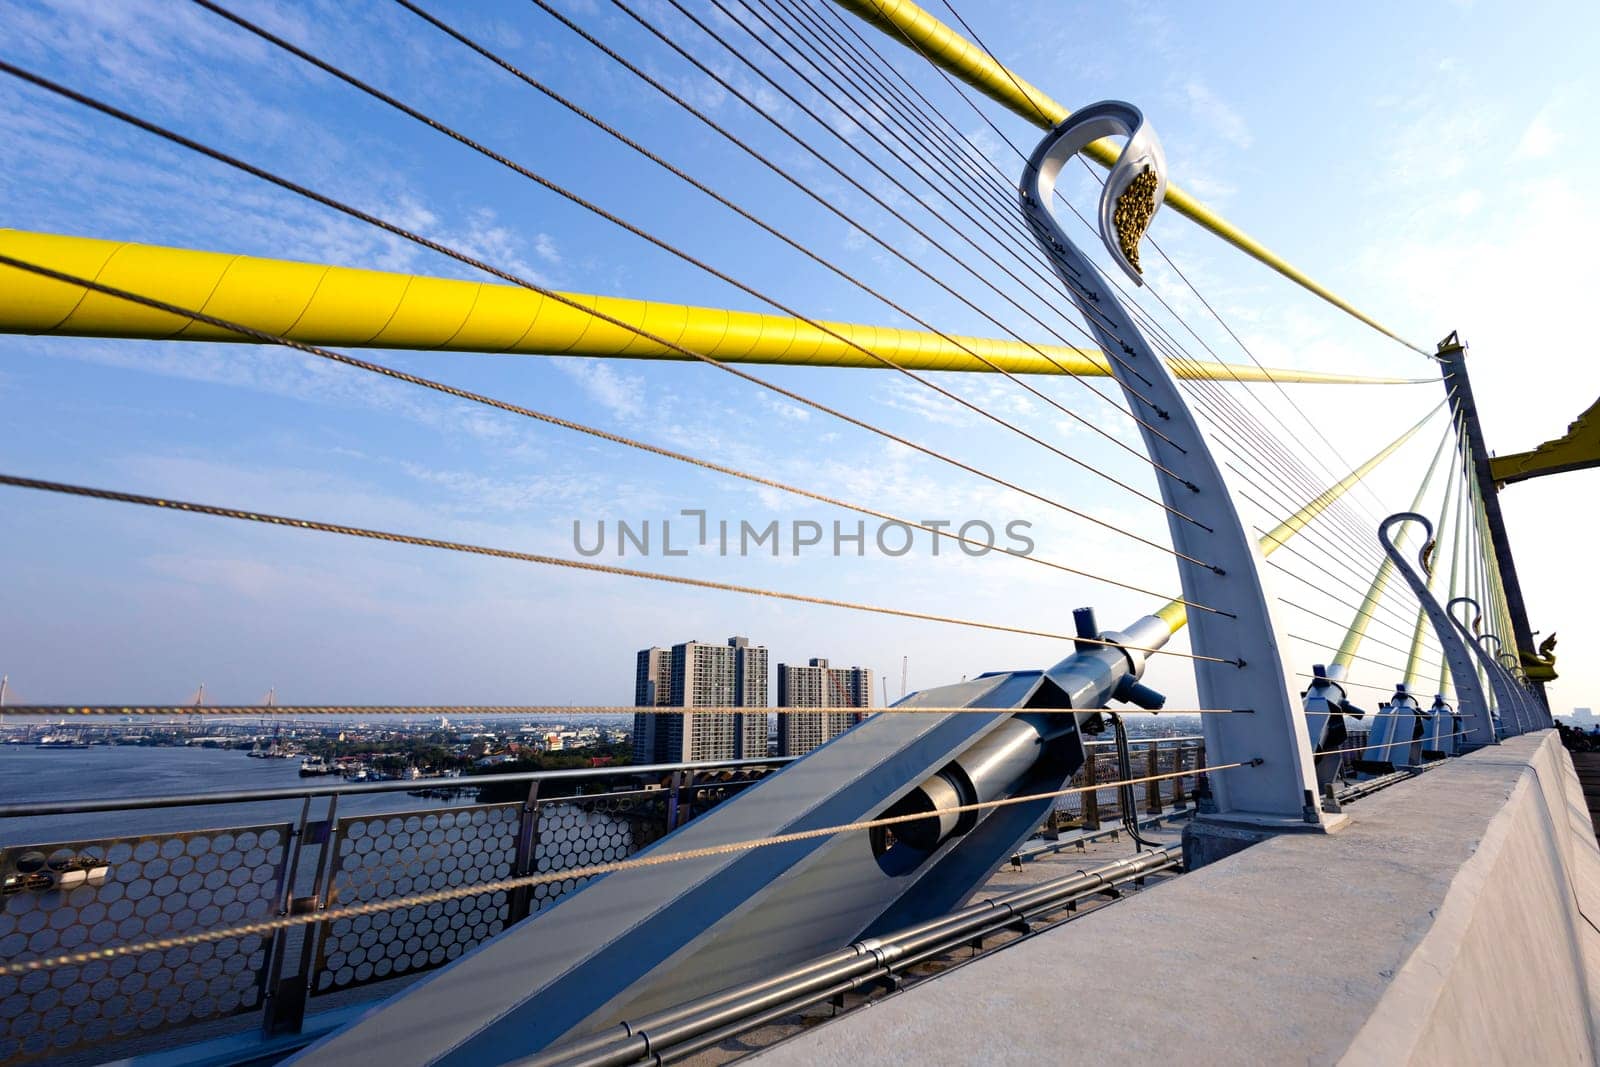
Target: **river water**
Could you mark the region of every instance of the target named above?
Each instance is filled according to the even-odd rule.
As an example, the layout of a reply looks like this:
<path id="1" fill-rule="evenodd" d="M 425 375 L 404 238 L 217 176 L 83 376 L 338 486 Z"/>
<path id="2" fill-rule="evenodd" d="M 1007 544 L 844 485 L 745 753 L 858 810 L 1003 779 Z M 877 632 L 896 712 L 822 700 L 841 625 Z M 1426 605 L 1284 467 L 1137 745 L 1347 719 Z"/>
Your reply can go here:
<path id="1" fill-rule="evenodd" d="M 92 746 L 86 749 L 38 749 L 30 745 L 0 745 L 0 804 L 86 799 L 129 799 L 144 796 L 337 784 L 339 778 L 303 778 L 298 775 L 299 759 L 251 759 L 243 751 L 195 747 Z M 130 834 L 238 826 L 298 820 L 303 802 L 289 800 L 103 813 L 0 819 L 0 847 Z M 339 815 L 375 813 L 447 806 L 448 801 L 414 798 L 403 792 L 340 797 Z M 327 798 L 313 800 L 312 818 L 320 817 L 326 812 Z"/>

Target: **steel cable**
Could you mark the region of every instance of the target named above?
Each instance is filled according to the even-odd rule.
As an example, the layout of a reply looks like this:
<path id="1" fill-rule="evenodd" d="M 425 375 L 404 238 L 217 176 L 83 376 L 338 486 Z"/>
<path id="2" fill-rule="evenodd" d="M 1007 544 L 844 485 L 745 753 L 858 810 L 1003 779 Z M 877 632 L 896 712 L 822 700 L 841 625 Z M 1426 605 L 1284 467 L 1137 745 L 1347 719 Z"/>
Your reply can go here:
<path id="1" fill-rule="evenodd" d="M 1099 639 L 938 615 L 641 570 L 506 549 L 489 547 L 309 519 L 283 516 L 237 508 L 176 500 L 0 473 L 0 484 L 16 487 L 267 524 L 572 569 L 782 600 L 1023 635 L 1140 651 L 1202 661 L 1243 666 L 1239 660 L 1128 645 Z"/>
<path id="2" fill-rule="evenodd" d="M 1193 523 L 1193 518 L 952 391 L 874 351 L 796 309 L 611 215 L 535 172 L 275 34 L 210 0 L 191 1 L 270 43 L 532 181 L 602 216 L 704 271 L 804 323 L 965 408 L 1137 496 Z M 906 316 L 985 365 L 1099 433 L 1104 431 L 907 309 L 871 287 L 799 241 L 745 209 L 541 83 L 406 0 L 394 1 L 509 71 L 614 138 L 823 267 Z M 1134 453 L 1155 468 L 1174 478 L 1179 476 L 1148 457 Z"/>
<path id="3" fill-rule="evenodd" d="M 1186 360 L 1193 364 L 1193 358 L 1181 351 L 1181 346 L 1176 344 L 1176 340 L 1156 323 L 1154 319 L 1141 309 L 1138 304 L 1116 280 L 1108 276 L 1102 270 L 1098 272 L 1106 281 L 1118 290 L 1129 304 L 1130 310 L 1134 311 L 1137 316 L 1143 317 L 1148 325 L 1156 330 L 1159 347 L 1161 336 L 1165 336 L 1170 353 L 1174 359 Z M 946 82 L 958 96 L 962 98 L 989 126 L 1017 155 L 1019 159 L 1025 159 L 1020 150 L 1011 139 L 992 122 L 988 117 L 970 98 L 968 93 L 959 86 L 955 85 L 950 76 L 941 69 L 936 67 Z M 1183 383 L 1183 387 L 1198 399 L 1202 394 L 1202 390 L 1209 389 L 1212 393 L 1220 395 L 1222 401 L 1226 404 L 1232 404 L 1220 390 L 1215 383 L 1196 383 L 1195 384 Z M 883 58 L 881 54 L 866 41 L 859 32 L 844 19 L 836 13 L 834 13 L 835 20 L 847 26 L 852 34 L 859 40 L 876 56 L 884 66 L 892 68 Z M 1205 343 L 1181 315 L 1177 314 L 1175 310 L 1157 293 L 1152 290 L 1154 296 L 1184 327 L 1204 345 Z M 976 148 L 968 138 L 956 131 L 957 135 L 962 137 L 974 151 L 970 153 L 960 153 L 960 161 L 970 168 L 974 165 L 972 158 L 986 159 L 983 153 Z M 928 105 L 928 109 L 953 130 L 955 129 L 937 108 L 927 101 L 903 75 L 899 75 L 897 70 L 896 75 Z M 1309 472 L 1299 460 L 1293 456 L 1279 443 L 1277 447 L 1279 452 L 1296 467 L 1305 472 L 1304 478 L 1308 484 L 1314 484 L 1314 480 L 1310 478 Z M 1263 426 L 1253 417 L 1245 414 L 1242 409 L 1238 409 L 1241 416 L 1247 418 L 1259 428 L 1263 435 L 1271 441 L 1277 441 L 1276 437 L 1267 432 Z M 1283 424 L 1281 419 L 1261 402 L 1252 392 L 1252 396 L 1267 414 L 1273 418 L 1287 431 L 1287 427 Z M 1063 200 L 1084 225 L 1093 232 L 1093 228 L 1076 208 L 1063 198 Z M 1084 166 L 1095 179 L 1103 184 L 1103 180 L 1085 162 Z M 1001 194 L 1010 192 L 999 181 L 993 182 Z M 1363 550 L 1375 550 L 1375 546 L 1368 542 L 1363 542 L 1361 546 Z M 920 46 L 915 41 L 908 38 L 907 43 L 918 51 L 922 51 Z M 1211 417 L 1214 424 L 1218 423 L 1220 416 L 1213 412 Z M 1341 512 L 1346 511 L 1346 505 L 1342 500 L 1338 505 Z M 1295 478 L 1293 471 L 1289 471 L 1289 480 L 1294 482 Z M 1260 367 L 1259 361 L 1255 361 L 1252 353 L 1247 352 L 1251 359 Z M 1208 352 L 1216 359 L 1216 353 L 1206 346 Z M 952 10 L 953 15 L 960 21 L 960 14 Z M 1274 384 L 1282 391 L 1282 385 L 1274 380 Z M 980 47 L 984 47 L 980 39 L 978 43 Z M 1305 415 L 1296 408 L 1304 419 Z M 1428 379 L 1418 379 L 1418 381 L 1425 381 Z M 1237 382 L 1237 374 L 1233 375 Z M 871 66 L 864 63 L 863 67 Z M 1280 472 L 1282 472 L 1282 465 L 1280 464 Z M 1266 368 L 1261 368 L 1264 373 Z M 1316 431 L 1321 436 L 1320 430 Z M 1325 469 L 1327 464 L 1322 464 Z M 967 27 L 969 33 L 972 31 Z M 989 165 L 993 166 L 991 160 Z M 1236 404 L 1232 405 L 1237 408 Z"/>
<path id="4" fill-rule="evenodd" d="M 1127 530 L 874 425 L 753 374 L 690 349 L 670 339 L 587 306 L 570 297 L 493 266 L 481 260 L 233 156 L 0 59 L 0 72 L 30 83 L 321 204 L 564 305 L 709 366 L 714 367 L 801 404 L 1062 511 L 1178 558 L 1215 570 L 1215 566 Z"/>
<path id="5" fill-rule="evenodd" d="M 227 330 L 261 342 L 279 345 L 461 399 L 723 474 L 872 517 L 948 538 L 962 544 L 986 549 L 990 546 L 948 531 L 792 485 L 549 414 L 328 349 L 272 334 L 200 312 L 0 254 L 0 265 L 9 266 Z M 1128 590 L 1168 599 L 1163 594 L 1044 558 L 996 547 L 993 551 Z M 1183 600 L 1200 610 L 1232 617 L 1232 613 Z"/>

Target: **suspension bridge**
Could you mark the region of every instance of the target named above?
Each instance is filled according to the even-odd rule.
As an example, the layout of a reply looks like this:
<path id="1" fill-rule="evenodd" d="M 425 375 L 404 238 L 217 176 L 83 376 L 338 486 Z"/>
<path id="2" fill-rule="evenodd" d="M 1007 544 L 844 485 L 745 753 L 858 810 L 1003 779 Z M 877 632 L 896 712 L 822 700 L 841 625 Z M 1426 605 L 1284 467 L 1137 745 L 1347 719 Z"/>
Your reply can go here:
<path id="1" fill-rule="evenodd" d="M 22 786 L 0 805 L 0 1062 L 587 1064 L 928 1058 L 939 1062 L 1111 1057 L 1375 1062 L 1576 1061 L 1600 1057 L 1600 846 L 1551 712 L 1556 619 L 1531 619 L 1500 499 L 1518 483 L 1600 465 L 1593 407 L 1536 449 L 1498 456 L 1474 394 L 1464 337 L 1417 344 L 1201 201 L 1161 137 L 1158 101 L 1099 100 L 1069 109 L 995 53 L 947 1 L 941 13 L 904 0 L 613 1 L 604 12 L 535 0 L 514 10 L 515 32 L 444 4 L 373 0 L 388 25 L 494 86 L 493 104 L 541 117 L 548 139 L 426 92 L 367 48 L 220 0 L 174 5 L 186 40 L 318 88 L 317 122 L 359 113 L 363 140 L 406 137 L 592 233 L 611 291 L 561 288 L 500 240 L 454 234 L 437 216 L 346 180 L 361 152 L 314 160 L 335 134 L 305 131 L 305 155 L 255 149 L 257 133 L 196 118 L 233 98 L 170 100 L 70 77 L 7 47 L 0 72 L 29 120 L 222 181 L 243 204 L 262 197 L 387 253 L 350 262 L 261 254 L 276 238 L 238 225 L 238 246 L 180 242 L 125 217 L 99 234 L 0 228 L 0 331 L 138 360 L 148 350 L 266 356 L 402 411 L 541 434 L 533 467 L 598 454 L 862 522 L 897 528 L 963 561 L 960 590 L 862 580 L 847 562 L 805 570 L 620 558 L 424 525 L 367 521 L 357 499 L 253 496 L 249 486 L 75 476 L 119 469 L 67 447 L 48 468 L 0 468 L 6 511 L 60 507 L 84 552 L 147 520 L 178 544 L 197 526 L 309 558 L 332 544 L 442 570 L 467 557 L 555 590 L 533 642 L 549 642 L 588 597 L 660 596 L 699 612 L 773 604 L 819 635 L 856 618 L 921 644 L 940 631 L 1007 658 L 933 680 L 807 755 L 480 776 L 481 803 L 358 814 L 355 799 L 405 793 L 407 782 L 295 787 L 30 800 Z M 623 415 L 603 423 L 478 369 L 471 355 L 625 368 L 702 391 L 701 423 L 738 425 L 721 396 L 769 406 L 752 448 Z M 54 722 L 405 716 L 746 715 L 743 706 L 568 704 L 152 703 L 133 694 L 85 694 L 78 703 L 21 703 L 0 691 L 5 717 Z M 1324 367 L 1302 352 L 1263 362 L 1178 248 L 1241 255 L 1307 307 L 1358 330 L 1365 363 Z M 999 548 L 973 525 L 920 517 L 945 494 L 1038 518 L 1031 550 Z M 850 457 L 897 468 L 928 495 L 886 494 L 823 454 L 839 440 Z M 1080 994 L 1160 1026 L 1047 1027 Z M 50 819 L 114 814 L 138 831 L 62 840 Z M 1192 714 L 1195 737 L 1130 739 L 1130 720 Z M 550 71 L 556 53 L 581 56 L 599 92 Z M 910 408 L 872 403 L 885 379 Z"/>

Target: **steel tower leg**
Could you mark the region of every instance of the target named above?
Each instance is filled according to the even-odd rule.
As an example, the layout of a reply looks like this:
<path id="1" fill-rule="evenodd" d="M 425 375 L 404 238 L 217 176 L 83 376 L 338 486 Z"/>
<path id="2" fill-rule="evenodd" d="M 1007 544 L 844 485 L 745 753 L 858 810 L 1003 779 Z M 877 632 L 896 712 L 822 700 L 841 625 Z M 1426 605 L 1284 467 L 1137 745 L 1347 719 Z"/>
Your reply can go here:
<path id="1" fill-rule="evenodd" d="M 1490 469 L 1490 460 L 1465 360 L 1466 348 L 1453 331 L 1438 347 L 1437 356 L 1453 415 L 1460 418 L 1471 454 L 1471 473 L 1482 501 L 1491 543 L 1497 558 L 1500 579 L 1513 630 L 1514 654 L 1533 653 L 1537 647 L 1530 628 L 1524 598 L 1498 498 L 1498 490 Z M 1529 686 L 1537 697 L 1539 717 L 1549 726 L 1548 701 L 1541 682 L 1530 682 Z"/>

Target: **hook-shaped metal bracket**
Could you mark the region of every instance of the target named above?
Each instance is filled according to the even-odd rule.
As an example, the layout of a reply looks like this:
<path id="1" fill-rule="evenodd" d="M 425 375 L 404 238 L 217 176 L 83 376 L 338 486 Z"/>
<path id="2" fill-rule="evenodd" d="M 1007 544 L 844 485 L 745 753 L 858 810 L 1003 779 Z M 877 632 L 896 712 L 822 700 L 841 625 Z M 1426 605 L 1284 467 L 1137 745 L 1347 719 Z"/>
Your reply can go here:
<path id="1" fill-rule="evenodd" d="M 1492 639 L 1499 645 L 1501 640 L 1492 633 L 1474 635 L 1456 615 L 1455 610 L 1458 604 L 1468 604 L 1473 610 L 1475 623 L 1482 618 L 1482 608 L 1475 599 L 1469 596 L 1457 596 L 1447 603 L 1447 614 L 1452 625 L 1460 633 L 1483 670 L 1494 695 L 1501 722 L 1508 734 L 1519 734 L 1526 731 L 1525 713 L 1514 684 L 1505 670 L 1483 647 L 1483 642 Z"/>
<path id="2" fill-rule="evenodd" d="M 1233 821 L 1275 829 L 1321 828 L 1333 823 L 1319 812 L 1311 744 L 1300 702 L 1290 690 L 1286 639 L 1273 616 L 1275 600 L 1263 588 L 1260 550 L 1242 520 L 1219 467 L 1165 361 L 1158 357 L 1096 265 L 1068 238 L 1053 209 L 1053 194 L 1063 166 L 1084 146 L 1106 135 L 1130 138 L 1100 204 L 1101 235 L 1122 269 L 1130 269 L 1122 244 L 1129 235 L 1114 226 L 1120 199 L 1142 175 L 1154 175 L 1158 202 L 1166 166 L 1157 140 L 1138 107 L 1118 101 L 1103 101 L 1075 112 L 1040 141 L 1023 171 L 1019 204 L 1038 242 L 1096 338 L 1139 426 L 1146 452 L 1155 464 L 1185 598 L 1198 606 L 1174 617 L 1170 608 L 1161 615 L 1169 631 L 1187 623 L 1192 649 L 1202 657 L 1195 665 L 1198 696 L 1206 708 L 1250 708 L 1253 714 L 1203 716 L 1208 759 L 1217 763 L 1260 760 L 1249 773 L 1213 777 L 1209 821 Z"/>
<path id="3" fill-rule="evenodd" d="M 1389 516 L 1379 525 L 1378 538 L 1386 554 L 1410 587 L 1429 619 L 1441 646 L 1455 686 L 1458 707 L 1465 732 L 1463 749 L 1498 743 L 1487 701 L 1467 646 L 1471 642 L 1429 588 L 1423 574 L 1421 553 L 1415 567 L 1390 537 L 1392 528 L 1409 521 L 1421 523 L 1426 531 L 1424 545 L 1434 537 L 1433 525 L 1427 517 L 1414 512 L 1403 512 Z M 1473 649 L 1481 655 L 1481 650 L 1474 644 Z"/>

